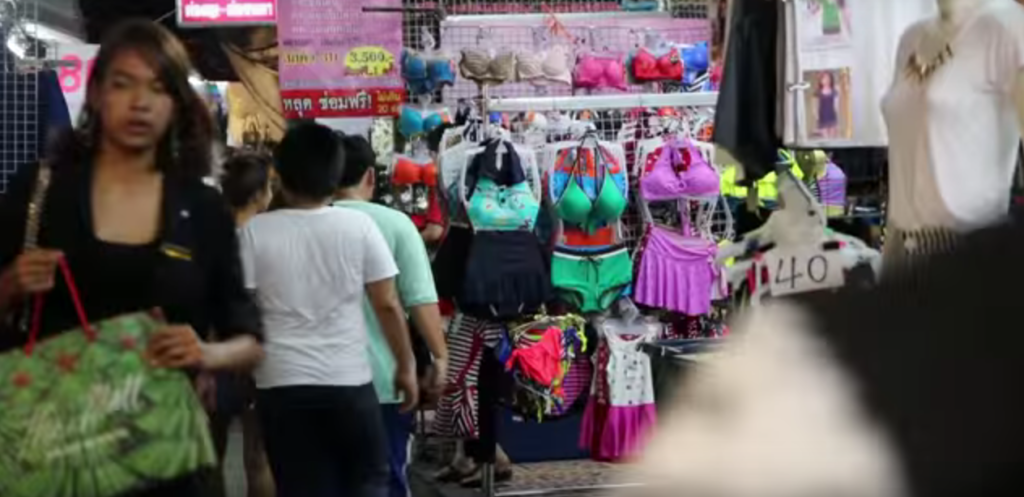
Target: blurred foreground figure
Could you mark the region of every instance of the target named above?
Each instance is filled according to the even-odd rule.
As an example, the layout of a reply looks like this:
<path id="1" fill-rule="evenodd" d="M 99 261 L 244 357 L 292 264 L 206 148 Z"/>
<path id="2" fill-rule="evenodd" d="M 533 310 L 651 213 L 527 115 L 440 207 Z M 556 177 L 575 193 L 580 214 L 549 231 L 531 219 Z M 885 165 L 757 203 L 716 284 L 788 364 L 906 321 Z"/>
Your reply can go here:
<path id="1" fill-rule="evenodd" d="M 688 378 L 630 480 L 651 483 L 634 494 L 697 497 L 919 497 L 1020 495 L 1017 483 L 1024 464 L 1024 339 L 1019 320 L 1022 295 L 1012 289 L 1024 278 L 1024 222 L 1019 217 L 967 236 L 953 251 L 890 274 L 875 291 L 846 290 L 779 300 L 751 311 L 733 328 L 735 339 L 721 354 Z"/>

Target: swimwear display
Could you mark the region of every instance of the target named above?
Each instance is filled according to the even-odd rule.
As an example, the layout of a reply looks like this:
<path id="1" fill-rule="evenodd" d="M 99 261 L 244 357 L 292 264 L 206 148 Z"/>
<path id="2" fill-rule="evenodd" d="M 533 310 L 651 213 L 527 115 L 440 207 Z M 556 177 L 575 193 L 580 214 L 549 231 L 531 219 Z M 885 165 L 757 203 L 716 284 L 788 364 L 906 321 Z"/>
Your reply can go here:
<path id="1" fill-rule="evenodd" d="M 500 84 L 512 80 L 516 71 L 516 55 L 511 52 L 504 52 L 492 57 L 487 51 L 476 49 L 464 49 L 462 53 L 462 58 L 459 67 L 463 77 L 479 84 Z"/>
<path id="2" fill-rule="evenodd" d="M 402 54 L 402 74 L 412 95 L 418 95 L 434 93 L 445 86 L 453 85 L 455 81 L 455 75 L 454 62 L 448 58 L 431 58 L 425 55 L 406 50 Z"/>
<path id="3" fill-rule="evenodd" d="M 622 173 L 622 168 L 615 164 L 612 155 L 599 148 L 579 150 L 575 153 L 575 159 L 566 184 L 559 197 L 555 200 L 553 208 L 556 215 L 563 220 L 577 225 L 589 231 L 618 220 L 628 207 L 628 199 L 624 190 L 614 181 L 614 173 Z M 599 186 L 594 196 L 589 195 L 583 185 L 585 179 L 593 181 Z M 581 169 L 588 171 L 597 171 L 586 179 Z M 598 163 L 595 169 L 595 155 Z"/>
<path id="4" fill-rule="evenodd" d="M 397 186 L 404 186 L 422 184 L 431 187 L 436 187 L 438 178 L 438 170 L 436 166 L 433 162 L 422 162 L 402 156 L 397 156 L 392 167 L 391 184 Z"/>
<path id="5" fill-rule="evenodd" d="M 717 173 L 689 139 L 682 143 L 675 142 L 667 143 L 647 156 L 647 162 L 656 161 L 651 168 L 640 180 L 640 189 L 643 199 L 649 202 L 716 196 L 720 193 L 721 181 Z"/>
<path id="6" fill-rule="evenodd" d="M 645 239 L 634 290 L 634 298 L 637 303 L 690 315 L 707 314 L 710 310 L 711 299 L 717 276 L 714 264 L 717 247 L 713 242 L 672 232 L 661 226 L 651 225 Z"/>
<path id="7" fill-rule="evenodd" d="M 540 241 L 533 232 L 540 205 L 529 186 L 518 152 L 511 143 L 492 139 L 466 169 L 467 214 L 474 231 L 473 240 L 468 256 L 465 277 L 457 304 L 464 313 L 487 319 L 508 319 L 535 312 L 551 298 L 550 277 Z M 504 148 L 499 168 L 499 146 Z"/>
<path id="8" fill-rule="evenodd" d="M 442 113 L 438 112 L 424 112 L 409 106 L 403 106 L 400 113 L 398 126 L 400 133 L 407 138 L 419 137 L 427 134 L 444 124 L 446 119 Z"/>
<path id="9" fill-rule="evenodd" d="M 572 84 L 572 74 L 569 66 L 568 53 L 565 47 L 557 45 L 539 53 L 523 52 L 518 53 L 516 68 L 519 81 L 529 82 L 537 86 L 541 86 L 549 84 L 562 84 L 567 86 Z"/>
<path id="10" fill-rule="evenodd" d="M 622 246 L 596 251 L 574 250 L 563 248 L 555 248 L 551 264 L 552 281 L 558 299 L 583 313 L 602 312 L 607 310 L 631 285 L 633 278 L 633 264 L 628 249 Z"/>
<path id="11" fill-rule="evenodd" d="M 609 54 L 583 54 L 578 57 L 574 70 L 574 86 L 578 88 L 591 89 L 612 88 L 624 91 L 628 89 L 624 64 L 621 56 Z"/>
<path id="12" fill-rule="evenodd" d="M 639 83 L 646 83 L 672 81 L 672 82 L 681 81 L 684 73 L 684 66 L 678 48 L 672 47 L 664 55 L 656 56 L 645 48 L 638 49 L 632 60 L 633 78 Z"/>

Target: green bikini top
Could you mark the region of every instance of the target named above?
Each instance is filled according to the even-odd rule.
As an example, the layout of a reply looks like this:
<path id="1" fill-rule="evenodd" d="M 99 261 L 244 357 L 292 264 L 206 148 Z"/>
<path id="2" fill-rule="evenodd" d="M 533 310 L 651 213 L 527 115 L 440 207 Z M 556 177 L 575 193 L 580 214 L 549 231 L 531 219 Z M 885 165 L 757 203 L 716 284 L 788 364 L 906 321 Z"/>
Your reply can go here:
<path id="1" fill-rule="evenodd" d="M 614 159 L 600 147 L 593 148 L 593 153 L 586 153 L 587 149 L 580 147 L 576 152 L 576 157 L 565 188 L 553 207 L 557 216 L 571 223 L 578 224 L 591 231 L 605 223 L 617 220 L 626 211 L 628 200 L 615 182 L 609 165 Z M 580 170 L 584 160 L 588 161 L 587 170 L 595 170 L 594 181 L 600 184 L 593 201 L 580 184 L 582 180 Z M 596 155 L 599 159 L 600 172 L 593 167 Z"/>

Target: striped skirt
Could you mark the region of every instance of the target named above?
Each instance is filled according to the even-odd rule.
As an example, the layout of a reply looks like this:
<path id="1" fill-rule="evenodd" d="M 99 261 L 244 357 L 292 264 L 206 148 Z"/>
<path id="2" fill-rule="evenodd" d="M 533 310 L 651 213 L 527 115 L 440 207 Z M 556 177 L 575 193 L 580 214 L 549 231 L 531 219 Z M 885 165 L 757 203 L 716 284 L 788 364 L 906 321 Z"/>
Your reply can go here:
<path id="1" fill-rule="evenodd" d="M 447 341 L 450 359 L 447 379 L 443 395 L 439 401 L 433 424 L 433 430 L 439 437 L 471 440 L 479 438 L 478 408 L 478 393 L 477 389 L 481 361 L 484 353 L 494 353 L 493 348 L 498 342 L 503 326 L 499 323 L 483 320 L 459 313 L 450 322 L 447 335 Z"/>

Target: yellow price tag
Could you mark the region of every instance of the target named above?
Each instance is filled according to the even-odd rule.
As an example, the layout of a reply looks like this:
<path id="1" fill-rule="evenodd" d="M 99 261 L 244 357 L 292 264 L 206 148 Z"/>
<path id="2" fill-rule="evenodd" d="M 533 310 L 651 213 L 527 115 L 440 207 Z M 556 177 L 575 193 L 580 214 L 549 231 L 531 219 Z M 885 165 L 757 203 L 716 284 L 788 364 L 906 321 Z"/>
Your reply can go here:
<path id="1" fill-rule="evenodd" d="M 382 76 L 390 72 L 394 65 L 395 59 L 393 54 L 381 47 L 374 46 L 356 47 L 347 53 L 345 60 L 346 69 L 354 73 L 360 73 L 370 76 Z"/>

